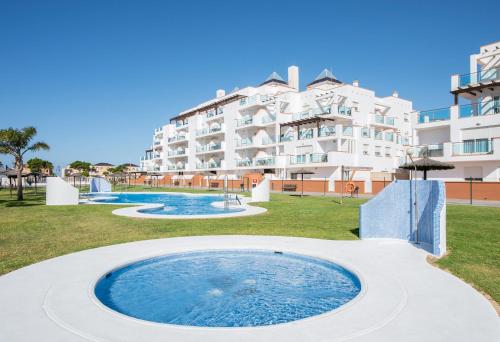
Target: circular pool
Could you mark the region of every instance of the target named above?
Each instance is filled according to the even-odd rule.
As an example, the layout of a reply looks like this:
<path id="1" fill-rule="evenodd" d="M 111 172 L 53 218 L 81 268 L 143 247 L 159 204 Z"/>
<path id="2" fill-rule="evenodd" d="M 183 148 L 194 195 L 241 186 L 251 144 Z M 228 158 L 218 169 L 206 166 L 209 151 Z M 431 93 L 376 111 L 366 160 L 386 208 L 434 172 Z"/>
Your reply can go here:
<path id="1" fill-rule="evenodd" d="M 242 250 L 222 250 L 218 251 L 201 251 L 168 255 L 137 262 L 108 273 L 97 282 L 94 295 L 106 306 L 118 312 L 138 319 L 161 323 L 191 326 L 210 327 L 246 327 L 270 325 L 289 322 L 324 313 L 336 309 L 356 297 L 361 289 L 360 281 L 353 273 L 334 263 L 321 259 L 295 254 L 272 251 Z"/>

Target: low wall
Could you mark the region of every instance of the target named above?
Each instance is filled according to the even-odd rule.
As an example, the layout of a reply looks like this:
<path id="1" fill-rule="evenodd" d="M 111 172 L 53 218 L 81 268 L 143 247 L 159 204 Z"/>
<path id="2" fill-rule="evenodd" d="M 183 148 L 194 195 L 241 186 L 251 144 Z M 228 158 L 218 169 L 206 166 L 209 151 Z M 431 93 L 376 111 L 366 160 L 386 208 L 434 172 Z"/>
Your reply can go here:
<path id="1" fill-rule="evenodd" d="M 46 205 L 77 205 L 79 202 L 79 190 L 68 183 L 59 177 L 47 177 L 46 186 Z"/>
<path id="2" fill-rule="evenodd" d="M 500 182 L 472 182 L 472 184 L 469 182 L 446 182 L 446 194 L 448 198 L 457 199 L 470 199 L 471 195 L 471 188 L 472 190 L 472 199 L 477 200 L 491 200 L 500 201 Z"/>
<path id="3" fill-rule="evenodd" d="M 361 239 L 374 238 L 389 238 L 400 239 L 413 242 L 417 240 L 417 233 L 420 245 L 428 251 L 438 256 L 442 256 L 446 251 L 446 197 L 444 183 L 440 181 L 417 181 L 418 230 L 415 230 L 415 208 L 413 204 L 415 200 L 414 182 L 403 180 L 396 180 L 384 189 L 376 196 L 360 207 L 360 235 Z"/>

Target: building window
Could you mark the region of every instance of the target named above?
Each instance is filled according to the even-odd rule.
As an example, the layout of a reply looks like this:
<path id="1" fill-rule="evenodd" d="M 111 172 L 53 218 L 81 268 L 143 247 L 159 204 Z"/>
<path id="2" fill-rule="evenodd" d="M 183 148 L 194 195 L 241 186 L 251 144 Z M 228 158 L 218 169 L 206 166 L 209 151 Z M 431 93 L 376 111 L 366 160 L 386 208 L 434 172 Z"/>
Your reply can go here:
<path id="1" fill-rule="evenodd" d="M 370 138 L 370 129 L 367 127 L 363 127 L 361 131 L 362 135 L 362 137 L 366 138 Z"/>

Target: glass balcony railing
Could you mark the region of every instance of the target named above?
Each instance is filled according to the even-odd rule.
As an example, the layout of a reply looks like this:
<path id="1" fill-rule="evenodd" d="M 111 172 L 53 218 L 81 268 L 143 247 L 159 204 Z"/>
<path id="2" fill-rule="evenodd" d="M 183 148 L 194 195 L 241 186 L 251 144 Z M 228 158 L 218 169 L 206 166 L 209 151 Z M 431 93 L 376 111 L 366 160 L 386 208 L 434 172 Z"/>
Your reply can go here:
<path id="1" fill-rule="evenodd" d="M 275 122 L 276 121 L 276 117 L 272 115 L 268 115 L 270 116 L 266 116 L 261 119 L 262 124 L 266 124 Z"/>
<path id="2" fill-rule="evenodd" d="M 255 159 L 255 166 L 273 166 L 275 163 L 275 157 L 273 156 L 270 157 L 256 158 Z"/>
<path id="3" fill-rule="evenodd" d="M 458 143 L 452 143 L 452 152 L 454 156 L 466 155 L 483 154 L 489 154 L 493 153 L 493 145 L 492 140 L 488 139 L 476 139 L 472 140 L 466 140 L 462 142 Z"/>
<path id="4" fill-rule="evenodd" d="M 197 147 L 196 150 L 198 153 L 203 152 L 215 151 L 223 149 L 221 143 L 215 143 L 217 144 L 212 144 L 200 146 Z"/>
<path id="5" fill-rule="evenodd" d="M 393 117 L 386 117 L 386 124 L 389 125 L 395 125 L 395 118 Z"/>
<path id="6" fill-rule="evenodd" d="M 207 169 L 220 168 L 221 166 L 221 161 L 211 161 L 209 162 L 200 162 L 196 164 L 196 168 L 199 169 Z"/>
<path id="7" fill-rule="evenodd" d="M 386 132 L 385 135 L 385 140 L 391 142 L 395 141 L 394 140 L 394 133 L 390 132 Z"/>
<path id="8" fill-rule="evenodd" d="M 334 136 L 336 135 L 336 131 L 334 126 L 324 126 L 319 129 L 318 136 L 321 137 L 325 137 Z"/>
<path id="9" fill-rule="evenodd" d="M 419 114 L 419 123 L 427 123 L 441 121 L 449 120 L 450 118 L 450 109 L 448 106 L 447 108 L 435 109 L 436 110 L 421 111 Z"/>
<path id="10" fill-rule="evenodd" d="M 176 128 L 178 128 L 186 126 L 188 124 L 188 120 L 178 120 L 180 121 L 176 121 Z"/>
<path id="11" fill-rule="evenodd" d="M 491 69 L 488 69 L 473 73 L 459 75 L 459 87 L 464 87 L 469 86 L 475 84 L 491 81 L 495 81 L 500 80 L 500 68 L 495 68 Z"/>
<path id="12" fill-rule="evenodd" d="M 250 146 L 254 143 L 253 142 L 252 138 L 246 138 L 242 139 L 236 140 L 236 147 L 243 147 Z"/>
<path id="13" fill-rule="evenodd" d="M 338 114 L 349 116 L 353 115 L 352 114 L 352 109 L 348 107 L 341 105 L 342 106 L 338 106 Z"/>
<path id="14" fill-rule="evenodd" d="M 267 95 L 262 95 L 259 94 L 240 99 L 240 106 L 253 105 L 260 105 L 271 100 L 272 99 L 271 97 Z"/>
<path id="15" fill-rule="evenodd" d="M 177 156 L 184 155 L 186 154 L 186 150 L 184 149 L 178 149 L 180 150 L 168 151 L 168 156 Z"/>
<path id="16" fill-rule="evenodd" d="M 380 115 L 375 115 L 375 122 L 380 124 L 384 124 L 384 117 Z"/>
<path id="17" fill-rule="evenodd" d="M 186 140 L 186 136 L 176 136 L 168 138 L 168 142 L 174 142 Z"/>
<path id="18" fill-rule="evenodd" d="M 418 146 L 415 148 L 417 157 L 419 158 L 426 157 L 443 157 L 444 153 L 443 144 L 430 144 L 432 145 L 428 145 Z"/>
<path id="19" fill-rule="evenodd" d="M 290 156 L 290 164 L 292 165 L 316 163 L 324 163 L 328 161 L 328 155 L 324 153 L 312 153 L 310 154 L 306 154 L 300 155 Z"/>
<path id="20" fill-rule="evenodd" d="M 347 127 L 343 127 L 343 135 L 346 136 L 353 136 L 353 127 L 351 126 L 345 126 Z"/>
<path id="21" fill-rule="evenodd" d="M 487 115 L 500 114 L 500 98 L 494 100 L 474 103 L 459 106 L 459 117 L 461 118 Z"/>
<path id="22" fill-rule="evenodd" d="M 249 118 L 245 118 L 238 120 L 237 119 L 236 126 L 239 127 L 246 126 L 252 124 L 253 122 L 253 118 L 251 117 L 247 117 Z"/>
<path id="23" fill-rule="evenodd" d="M 310 129 L 300 130 L 299 133 L 299 140 L 312 139 L 313 137 L 313 130 L 311 127 Z"/>
<path id="24" fill-rule="evenodd" d="M 185 169 L 185 165 L 183 164 L 178 164 L 176 165 L 168 165 L 168 170 L 183 170 Z"/>
<path id="25" fill-rule="evenodd" d="M 291 134 L 287 134 L 285 135 L 281 135 L 280 138 L 280 142 L 289 142 L 294 140 L 294 136 Z"/>
<path id="26" fill-rule="evenodd" d="M 251 159 L 238 159 L 240 160 L 236 160 L 236 166 L 239 167 L 249 167 L 253 166 L 253 163 Z"/>

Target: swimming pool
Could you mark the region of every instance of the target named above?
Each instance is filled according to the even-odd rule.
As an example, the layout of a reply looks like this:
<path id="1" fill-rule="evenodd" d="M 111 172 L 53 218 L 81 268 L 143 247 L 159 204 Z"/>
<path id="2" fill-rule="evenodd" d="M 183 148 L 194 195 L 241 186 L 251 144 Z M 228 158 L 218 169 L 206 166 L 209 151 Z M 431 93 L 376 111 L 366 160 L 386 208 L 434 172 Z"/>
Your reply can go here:
<path id="1" fill-rule="evenodd" d="M 246 209 L 233 206 L 226 208 L 222 205 L 216 207 L 213 203 L 225 201 L 222 194 L 212 195 L 208 195 L 173 193 L 93 193 L 88 195 L 88 199 L 92 202 L 97 203 L 120 204 L 156 204 L 160 205 L 153 208 L 136 210 L 140 213 L 156 215 L 175 215 L 179 216 L 202 215 L 214 215 L 240 212 Z"/>
<path id="2" fill-rule="evenodd" d="M 244 327 L 263 326 L 289 322 L 328 312 L 345 304 L 358 295 L 361 289 L 360 281 L 353 273 L 334 263 L 321 259 L 295 254 L 261 250 L 222 250 L 218 251 L 200 251 L 163 256 L 134 263 L 107 274 L 98 281 L 95 288 L 95 295 L 102 303 L 113 310 L 132 317 L 153 322 L 202 327 Z"/>

